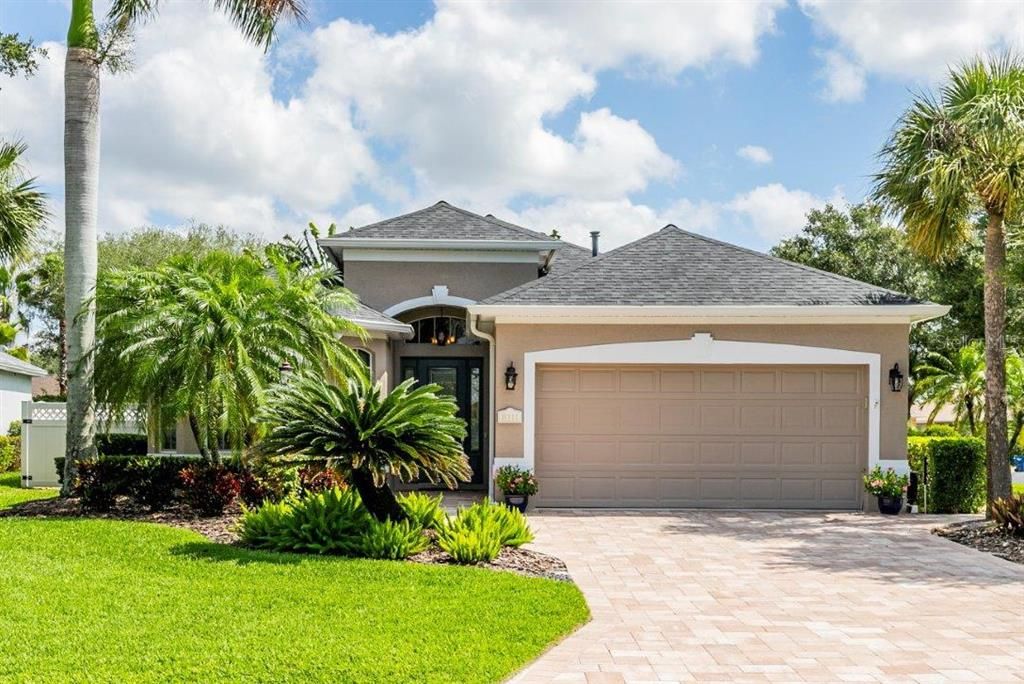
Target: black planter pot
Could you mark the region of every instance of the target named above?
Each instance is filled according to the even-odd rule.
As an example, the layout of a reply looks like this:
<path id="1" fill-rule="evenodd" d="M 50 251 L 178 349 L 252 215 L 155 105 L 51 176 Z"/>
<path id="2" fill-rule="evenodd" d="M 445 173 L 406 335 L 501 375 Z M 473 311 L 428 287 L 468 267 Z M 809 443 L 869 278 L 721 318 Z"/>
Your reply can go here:
<path id="1" fill-rule="evenodd" d="M 528 505 L 529 495 L 523 494 L 504 494 L 504 498 L 505 504 L 520 511 L 521 513 L 525 513 Z"/>
<path id="2" fill-rule="evenodd" d="M 903 496 L 886 496 L 880 495 L 877 497 L 879 512 L 886 515 L 898 515 L 901 511 L 903 507 Z"/>

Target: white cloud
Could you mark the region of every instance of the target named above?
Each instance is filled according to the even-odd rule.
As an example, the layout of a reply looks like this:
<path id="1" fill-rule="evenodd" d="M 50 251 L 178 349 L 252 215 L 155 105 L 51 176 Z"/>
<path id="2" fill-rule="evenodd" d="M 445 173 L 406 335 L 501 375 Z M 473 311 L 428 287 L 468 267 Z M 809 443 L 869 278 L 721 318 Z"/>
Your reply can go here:
<path id="1" fill-rule="evenodd" d="M 774 30 L 774 16 L 784 2 L 600 3 L 581 13 L 577 3 L 458 3 L 441 0 L 433 17 L 417 29 L 389 35 L 342 18 L 309 33 L 286 29 L 275 61 L 244 41 L 224 17 L 201 3 L 164 3 L 159 19 L 138 30 L 134 72 L 124 76 L 103 75 L 100 230 L 117 232 L 139 223 L 176 223 L 193 218 L 271 235 L 300 230 L 311 217 L 324 225 L 340 213 L 339 226 L 363 223 L 379 216 L 356 192 L 368 187 L 389 203 L 407 205 L 440 197 L 489 209 L 524 196 L 544 201 L 614 202 L 675 176 L 681 167 L 640 123 L 605 108 L 585 107 L 603 70 L 617 70 L 669 79 L 685 69 L 754 62 L 761 36 Z M 62 182 L 63 47 L 50 43 L 50 56 L 33 79 L 4 80 L 0 135 L 22 134 L 30 145 L 30 167 L 59 199 Z M 559 115 L 582 102 L 579 113 L 559 120 Z M 378 144 L 387 149 L 387 164 L 377 157 Z M 283 74 L 292 80 L 274 83 Z"/>
<path id="2" fill-rule="evenodd" d="M 982 53 L 1024 47 L 1024 4 L 1018 0 L 949 0 L 927 3 L 904 0 L 871 0 L 860 2 L 841 0 L 800 0 L 801 9 L 810 17 L 820 32 L 833 40 L 837 48 L 822 52 L 826 84 L 823 95 L 834 102 L 861 99 L 867 72 L 885 76 L 927 82 L 944 76 L 948 66 Z"/>
<path id="3" fill-rule="evenodd" d="M 771 152 L 763 146 L 751 145 L 745 145 L 737 150 L 737 155 L 742 158 L 747 160 L 755 164 L 761 165 L 771 163 L 773 159 Z"/>
<path id="4" fill-rule="evenodd" d="M 580 245 L 589 245 L 591 230 L 600 230 L 602 252 L 617 247 L 649 234 L 671 223 L 685 230 L 718 237 L 730 241 L 765 248 L 774 244 L 780 239 L 797 233 L 805 226 L 807 213 L 828 203 L 840 206 L 847 204 L 841 190 L 837 187 L 829 198 L 824 198 L 800 189 L 789 189 L 778 183 L 756 187 L 724 201 L 696 200 L 681 197 L 661 209 L 634 203 L 628 199 L 606 201 L 562 200 L 513 212 L 498 212 L 499 216 L 545 233 L 557 228 L 562 238 Z"/>
<path id="5" fill-rule="evenodd" d="M 807 213 L 812 209 L 821 207 L 828 202 L 835 204 L 844 204 L 845 200 L 840 189 L 836 189 L 831 198 L 824 199 L 803 190 L 787 188 L 779 182 L 754 188 L 746 193 L 739 194 L 725 205 L 727 209 L 743 216 L 752 230 L 764 240 L 773 243 L 781 238 L 790 236 L 798 232 L 804 227 Z"/>

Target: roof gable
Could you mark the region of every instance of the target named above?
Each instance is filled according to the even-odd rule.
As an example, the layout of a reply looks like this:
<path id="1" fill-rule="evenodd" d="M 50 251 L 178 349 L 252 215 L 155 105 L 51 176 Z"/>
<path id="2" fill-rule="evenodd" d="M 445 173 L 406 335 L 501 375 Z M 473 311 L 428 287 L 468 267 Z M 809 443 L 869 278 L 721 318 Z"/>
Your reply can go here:
<path id="1" fill-rule="evenodd" d="M 800 306 L 913 304 L 920 302 L 905 295 L 682 230 L 671 224 L 659 231 L 599 256 L 582 261 L 574 268 L 539 279 L 487 299 L 482 304 L 507 305 L 650 306 Z"/>
<path id="2" fill-rule="evenodd" d="M 558 240 L 546 235 L 496 218 L 490 215 L 482 216 L 461 208 L 453 206 L 442 200 L 429 207 L 406 214 L 349 230 L 333 237 L 342 239 L 361 238 L 414 240 L 483 240 L 506 241 L 548 241 L 559 245 Z"/>

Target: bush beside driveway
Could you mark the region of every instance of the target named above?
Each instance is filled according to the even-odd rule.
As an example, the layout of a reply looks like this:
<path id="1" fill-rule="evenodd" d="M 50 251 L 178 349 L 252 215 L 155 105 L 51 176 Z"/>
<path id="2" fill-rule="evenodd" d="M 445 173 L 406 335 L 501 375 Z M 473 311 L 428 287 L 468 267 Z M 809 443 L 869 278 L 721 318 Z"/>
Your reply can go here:
<path id="1" fill-rule="evenodd" d="M 931 516 L 888 518 L 870 515 L 715 511 L 655 512 L 563 512 L 532 515 L 537 549 L 561 557 L 587 598 L 594 620 L 550 651 L 517 677 L 515 682 L 721 681 L 884 681 L 888 682 L 1021 681 L 1024 668 L 1024 567 L 931 535 L 930 528 L 962 518 Z"/>

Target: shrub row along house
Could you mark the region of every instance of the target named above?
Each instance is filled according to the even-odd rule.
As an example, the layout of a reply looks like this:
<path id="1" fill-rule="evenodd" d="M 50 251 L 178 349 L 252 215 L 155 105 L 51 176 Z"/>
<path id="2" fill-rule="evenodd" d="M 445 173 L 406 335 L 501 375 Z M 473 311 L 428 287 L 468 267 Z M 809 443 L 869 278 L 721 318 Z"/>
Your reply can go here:
<path id="1" fill-rule="evenodd" d="M 371 335 L 367 341 L 351 339 L 377 379 L 390 388 L 405 378 L 437 383 L 454 396 L 469 429 L 464 445 L 474 476 L 464 488 L 493 492 L 492 472 L 507 464 L 535 469 L 541 487 L 535 503 L 544 506 L 714 507 L 859 509 L 863 506 L 862 473 L 878 464 L 906 469 L 907 396 L 901 382 L 908 365 L 909 326 L 945 314 L 948 308 L 690 233 L 671 225 L 605 254 L 585 249 L 493 217 L 477 214 L 443 203 L 319 240 L 361 302 L 350 317 Z M 178 429 L 177 451 L 189 452 L 190 434 L 183 426 Z"/>

